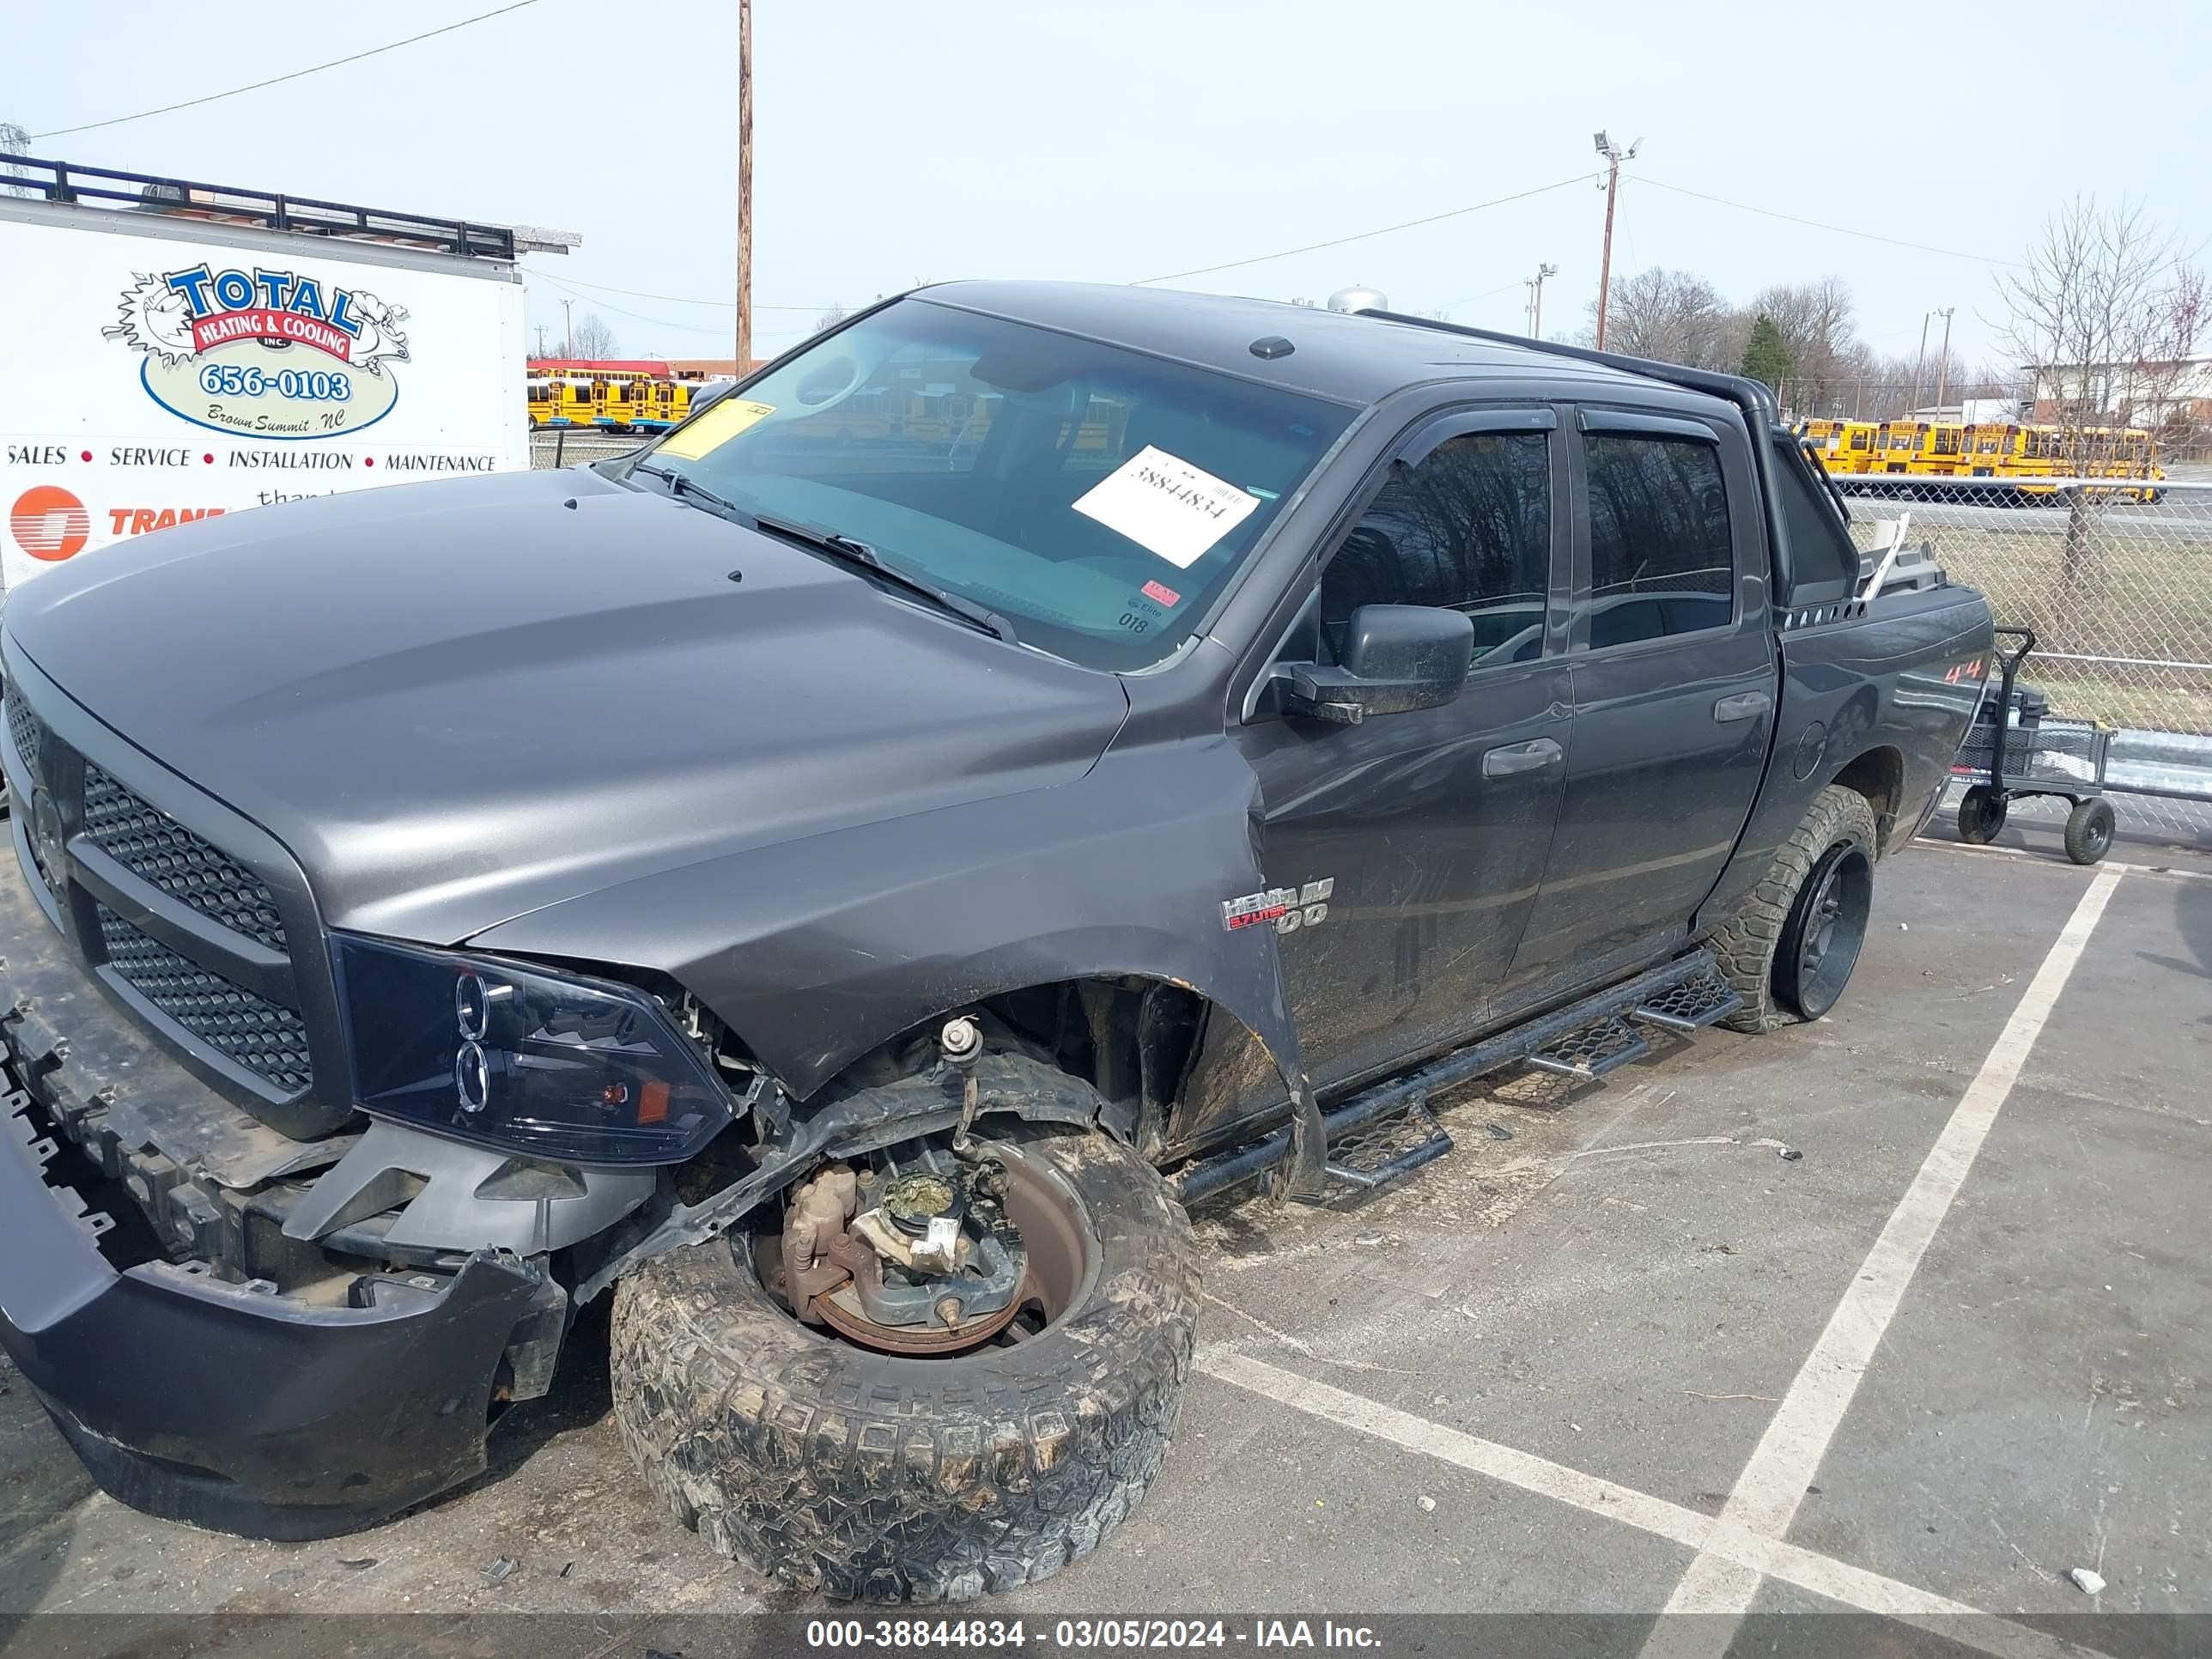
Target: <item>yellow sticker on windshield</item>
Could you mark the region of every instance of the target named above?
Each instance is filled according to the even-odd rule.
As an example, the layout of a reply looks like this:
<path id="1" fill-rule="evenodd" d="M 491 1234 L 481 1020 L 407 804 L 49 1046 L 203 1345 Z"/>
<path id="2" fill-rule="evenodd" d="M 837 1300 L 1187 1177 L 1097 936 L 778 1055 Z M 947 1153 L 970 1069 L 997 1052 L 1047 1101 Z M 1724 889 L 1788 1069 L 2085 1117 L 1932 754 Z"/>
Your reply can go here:
<path id="1" fill-rule="evenodd" d="M 654 452 L 685 460 L 697 460 L 775 411 L 775 406 L 732 397 L 724 398 L 666 438 Z"/>

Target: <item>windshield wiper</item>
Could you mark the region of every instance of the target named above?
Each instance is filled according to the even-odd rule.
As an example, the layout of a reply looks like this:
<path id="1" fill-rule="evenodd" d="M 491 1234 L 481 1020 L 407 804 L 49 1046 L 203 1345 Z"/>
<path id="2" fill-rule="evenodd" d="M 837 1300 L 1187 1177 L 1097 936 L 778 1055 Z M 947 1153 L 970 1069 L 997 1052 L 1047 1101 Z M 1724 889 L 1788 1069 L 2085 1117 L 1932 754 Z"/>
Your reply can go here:
<path id="1" fill-rule="evenodd" d="M 847 563 L 860 567 L 884 581 L 926 599 L 1008 644 L 1018 643 L 1013 626 L 1004 616 L 956 593 L 943 590 L 884 561 L 872 546 L 854 538 L 749 510 L 728 501 L 687 476 L 667 468 L 638 463 L 630 471 L 664 481 L 675 498 L 747 526 L 791 541 Z"/>
<path id="2" fill-rule="evenodd" d="M 884 561 L 871 545 L 854 538 L 767 514 L 749 513 L 744 515 L 757 530 L 796 543 L 846 563 L 858 566 L 891 585 L 929 600 L 945 611 L 967 621 L 1008 644 L 1018 643 L 1012 623 L 1002 615 L 957 593 L 944 590 Z"/>
<path id="3" fill-rule="evenodd" d="M 740 523 L 750 524 L 752 515 L 687 476 L 670 469 L 638 463 L 631 468 L 632 473 L 640 473 L 665 481 L 668 485 L 672 495 L 680 501 L 694 499 L 703 507 Z"/>

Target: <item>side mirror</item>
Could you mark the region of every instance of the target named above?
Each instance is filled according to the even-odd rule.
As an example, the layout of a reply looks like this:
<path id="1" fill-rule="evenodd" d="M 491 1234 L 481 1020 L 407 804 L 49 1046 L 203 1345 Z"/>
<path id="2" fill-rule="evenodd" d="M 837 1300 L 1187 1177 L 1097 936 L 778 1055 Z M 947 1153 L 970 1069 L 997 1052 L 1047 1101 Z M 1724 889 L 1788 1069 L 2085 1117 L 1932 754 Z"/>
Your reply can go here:
<path id="1" fill-rule="evenodd" d="M 1471 618 L 1461 612 L 1436 607 L 1370 604 L 1356 609 L 1348 622 L 1341 667 L 1305 663 L 1282 665 L 1287 682 L 1285 706 L 1291 713 L 1342 724 L 1358 724 L 1368 716 L 1413 711 L 1447 705 L 1457 697 L 1470 672 L 1474 632 Z"/>
<path id="2" fill-rule="evenodd" d="M 691 394 L 688 406 L 690 412 L 695 415 L 736 390 L 738 382 L 732 379 L 709 382 L 696 386 Z"/>

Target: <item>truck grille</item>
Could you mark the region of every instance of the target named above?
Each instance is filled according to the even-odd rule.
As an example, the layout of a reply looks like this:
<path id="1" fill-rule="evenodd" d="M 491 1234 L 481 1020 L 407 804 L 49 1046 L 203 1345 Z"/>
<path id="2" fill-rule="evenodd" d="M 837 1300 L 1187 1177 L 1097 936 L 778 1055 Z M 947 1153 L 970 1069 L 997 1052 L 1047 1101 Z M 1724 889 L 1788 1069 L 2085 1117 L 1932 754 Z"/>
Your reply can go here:
<path id="1" fill-rule="evenodd" d="M 290 1093 L 307 1089 L 313 1078 L 306 1026 L 298 1013 L 246 990 L 171 951 L 102 905 L 95 908 L 109 967 L 167 1018 L 235 1062 Z"/>
<path id="2" fill-rule="evenodd" d="M 233 859 L 143 799 L 96 764 L 86 762 L 83 787 L 84 832 L 89 839 L 137 875 L 222 926 L 282 953 L 288 947 L 275 896 L 266 884 Z"/>
<path id="3" fill-rule="evenodd" d="M 38 775 L 42 726 L 37 717 L 16 694 L 11 683 L 5 690 L 5 713 L 11 739 L 27 772 L 34 776 Z"/>

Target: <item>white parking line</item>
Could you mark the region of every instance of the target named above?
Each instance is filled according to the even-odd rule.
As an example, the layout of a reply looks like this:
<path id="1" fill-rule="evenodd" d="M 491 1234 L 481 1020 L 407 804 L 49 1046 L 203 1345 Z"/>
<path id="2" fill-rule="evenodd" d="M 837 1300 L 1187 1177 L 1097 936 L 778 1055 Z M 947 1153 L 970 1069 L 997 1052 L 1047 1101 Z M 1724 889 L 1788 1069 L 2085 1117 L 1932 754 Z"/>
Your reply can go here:
<path id="1" fill-rule="evenodd" d="M 1747 1533 L 1685 1506 L 1434 1422 L 1262 1362 L 1217 1344 L 1201 1348 L 1194 1363 L 1199 1372 L 1318 1418 L 1601 1516 L 1662 1536 L 1700 1553 L 1699 1559 L 1726 1559 L 1753 1574 L 1777 1578 L 1843 1605 L 1898 1620 L 2002 1659 L 2102 1659 L 2093 1650 L 1898 1581 L 1793 1545 Z M 1688 1627 L 1708 1621 L 1668 1621 Z"/>
<path id="2" fill-rule="evenodd" d="M 2107 865 L 2092 879 L 1986 1058 L 1783 1399 L 1729 1497 L 1716 1530 L 1777 1540 L 1784 1536 L 1932 1238 L 1954 1200 L 2124 871 Z M 1762 1572 L 1741 1559 L 1708 1547 L 1695 1559 L 1668 1603 L 1666 1611 L 1721 1616 L 1661 1621 L 1644 1651 L 1649 1659 L 1686 1659 L 1724 1654 L 1758 1589 Z"/>
<path id="3" fill-rule="evenodd" d="M 2052 860 L 2048 854 L 2030 848 L 1979 845 L 1924 837 L 1912 843 L 1915 848 L 1924 848 L 1954 853 L 2023 860 L 2057 870 L 2080 867 Z M 2096 866 L 2101 870 L 2188 880 L 2212 880 L 2212 872 L 2192 870 L 2173 866 L 2157 866 L 2106 860 Z"/>
<path id="4" fill-rule="evenodd" d="M 1296 1409 L 1565 1504 L 1618 1520 L 1701 1551 L 1717 1523 L 1712 1516 L 1494 1442 L 1488 1441 L 1274 1366 L 1218 1345 L 1206 1345 L 1194 1360 L 1198 1371 Z"/>

